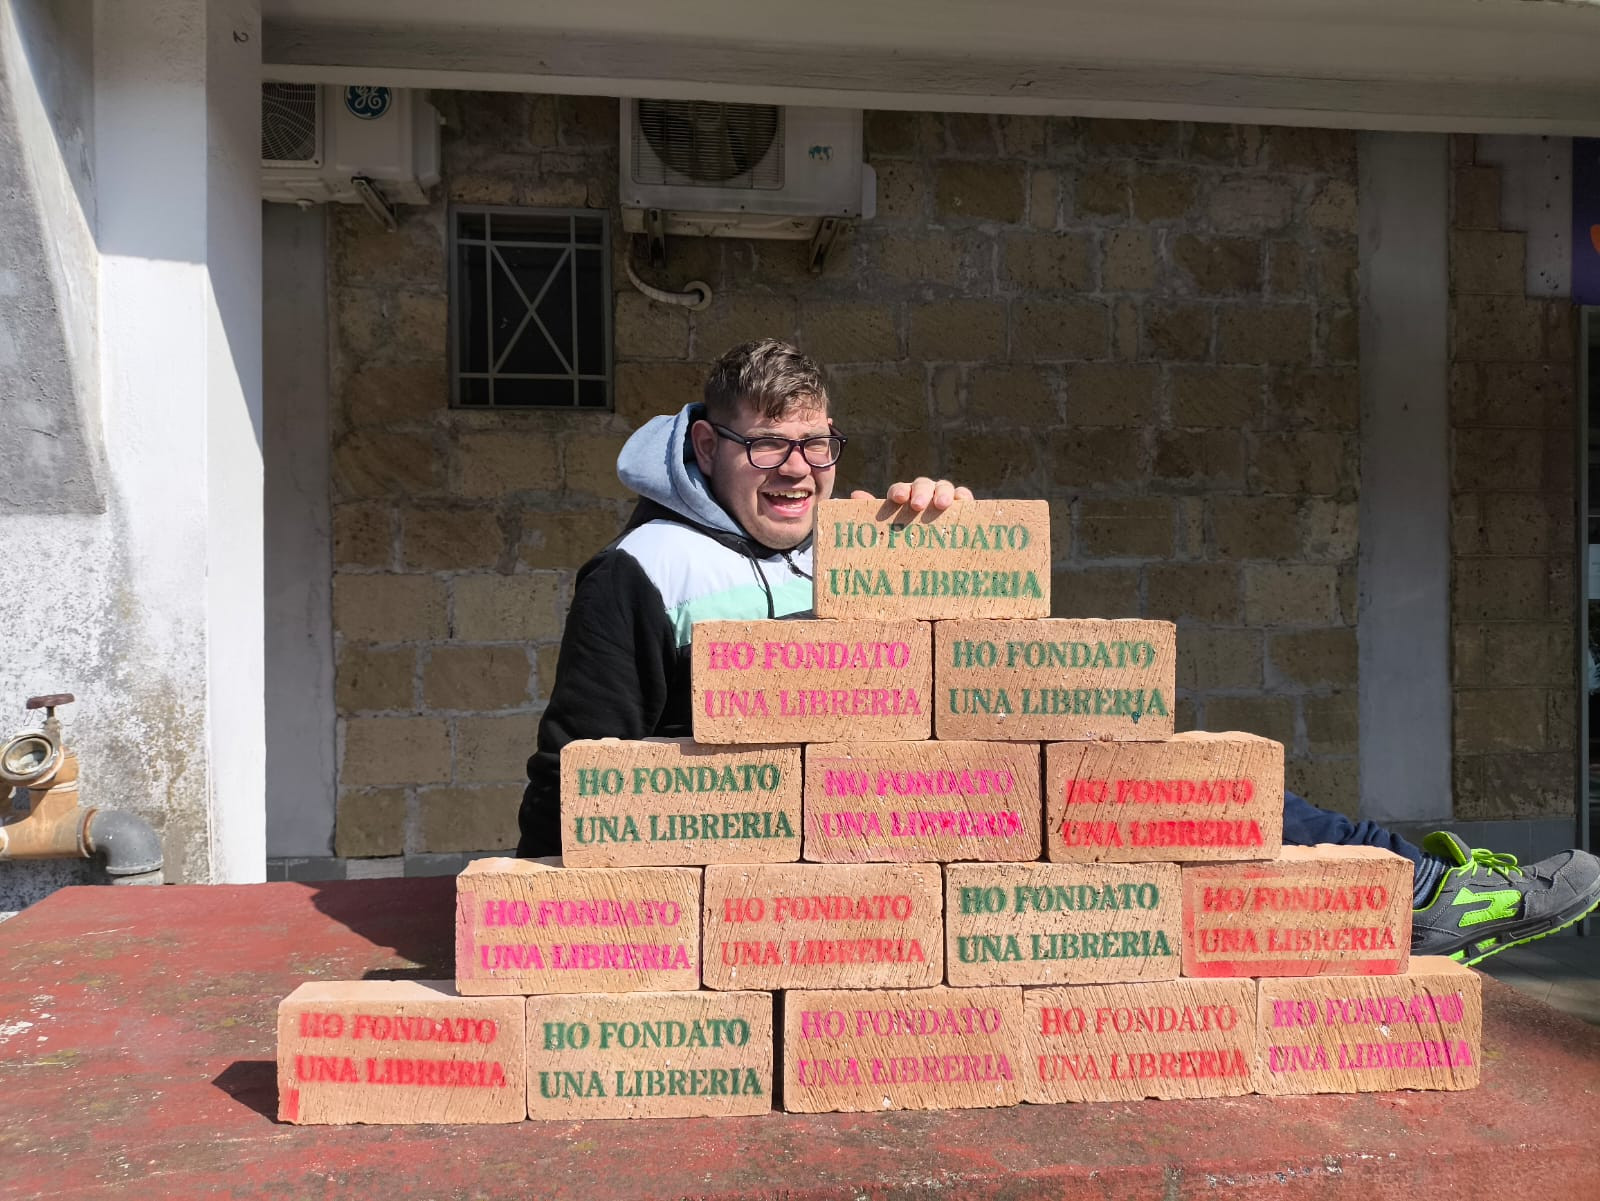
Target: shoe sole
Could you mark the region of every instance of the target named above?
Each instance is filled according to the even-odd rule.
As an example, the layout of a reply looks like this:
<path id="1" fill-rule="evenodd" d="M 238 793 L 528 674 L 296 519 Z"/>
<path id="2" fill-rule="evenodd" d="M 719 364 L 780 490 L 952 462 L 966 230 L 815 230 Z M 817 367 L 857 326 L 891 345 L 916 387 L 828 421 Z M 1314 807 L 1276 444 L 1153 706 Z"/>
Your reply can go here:
<path id="1" fill-rule="evenodd" d="M 1467 966 L 1474 966 L 1505 950 L 1535 942 L 1573 926 L 1600 908 L 1600 897 L 1581 910 L 1544 930 L 1500 943 L 1476 956 L 1469 957 L 1465 948 L 1449 954 L 1447 958 Z"/>

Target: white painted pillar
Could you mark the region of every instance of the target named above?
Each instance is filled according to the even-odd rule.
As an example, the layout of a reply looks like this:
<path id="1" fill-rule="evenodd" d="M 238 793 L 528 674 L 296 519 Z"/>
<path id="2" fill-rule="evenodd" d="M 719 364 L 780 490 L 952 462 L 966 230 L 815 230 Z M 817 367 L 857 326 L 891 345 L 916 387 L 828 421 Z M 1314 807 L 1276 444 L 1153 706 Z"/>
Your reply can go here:
<path id="1" fill-rule="evenodd" d="M 99 0 L 96 9 L 96 176 L 98 188 L 105 416 L 122 516 L 121 545 L 128 567 L 127 618 L 138 630 L 126 670 L 160 677 L 163 701 L 149 706 L 143 737 L 166 742 L 173 765 L 168 821 L 194 830 L 178 869 L 188 878 L 245 883 L 265 879 L 261 374 L 261 241 L 258 185 L 260 28 L 258 0 Z"/>
<path id="2" fill-rule="evenodd" d="M 1448 372 L 1448 145 L 1446 135 L 1363 133 L 1359 139 L 1361 469 L 1358 630 L 1359 645 L 1361 814 L 1384 822 L 1423 822 L 1451 817 L 1450 542 Z"/>

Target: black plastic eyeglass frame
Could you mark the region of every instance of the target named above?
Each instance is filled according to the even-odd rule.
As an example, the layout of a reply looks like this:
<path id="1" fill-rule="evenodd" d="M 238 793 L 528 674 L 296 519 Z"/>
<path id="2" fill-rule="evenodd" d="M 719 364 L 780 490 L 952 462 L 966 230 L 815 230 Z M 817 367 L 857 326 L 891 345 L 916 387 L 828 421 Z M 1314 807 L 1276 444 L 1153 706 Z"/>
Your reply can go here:
<path id="1" fill-rule="evenodd" d="M 848 439 L 836 431 L 829 434 L 800 439 L 787 439 L 771 435 L 753 438 L 745 436 L 717 423 L 707 422 L 718 436 L 744 445 L 750 465 L 760 470 L 771 470 L 784 464 L 797 448 L 808 465 L 818 468 L 830 467 L 837 463 L 842 454 Z M 754 456 L 754 445 L 762 442 L 775 444 L 782 443 L 786 446 L 783 455 L 774 462 L 763 465 L 756 462 Z M 808 452 L 807 447 L 816 443 L 833 443 L 838 443 L 838 452 L 823 462 L 815 461 Z"/>

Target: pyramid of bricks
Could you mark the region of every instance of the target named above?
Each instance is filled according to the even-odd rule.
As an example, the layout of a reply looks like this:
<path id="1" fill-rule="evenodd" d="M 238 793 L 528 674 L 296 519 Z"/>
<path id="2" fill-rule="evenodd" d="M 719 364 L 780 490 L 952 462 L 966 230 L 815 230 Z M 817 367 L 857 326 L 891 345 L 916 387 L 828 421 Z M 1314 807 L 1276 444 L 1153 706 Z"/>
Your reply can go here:
<path id="1" fill-rule="evenodd" d="M 1043 1103 L 1473 1087 L 1482 1057 L 1479 978 L 1446 958 L 1410 958 L 1411 863 L 1377 848 L 1282 846 L 1283 746 L 1247 733 L 1174 733 L 1175 627 L 1166 621 L 1049 619 L 1049 509 L 1044 501 L 971 501 L 919 516 L 879 501 L 827 501 L 818 507 L 815 620 L 701 621 L 692 628 L 693 739 L 573 741 L 561 753 L 561 860 L 478 859 L 457 878 L 456 980 L 305 983 L 279 1006 L 280 1117 L 291 1122 L 463 1122 L 982 1107 Z"/>

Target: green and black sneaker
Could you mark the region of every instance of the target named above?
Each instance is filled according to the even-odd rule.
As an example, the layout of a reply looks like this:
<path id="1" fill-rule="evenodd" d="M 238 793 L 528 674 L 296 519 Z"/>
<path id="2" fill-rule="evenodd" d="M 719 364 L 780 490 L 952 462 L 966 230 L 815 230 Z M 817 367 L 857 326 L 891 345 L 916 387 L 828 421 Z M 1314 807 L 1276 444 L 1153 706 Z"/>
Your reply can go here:
<path id="1" fill-rule="evenodd" d="M 1412 954 L 1443 955 L 1469 966 L 1503 950 L 1536 940 L 1574 924 L 1600 905 L 1600 859 L 1581 850 L 1568 851 L 1521 868 L 1515 856 L 1469 848 L 1453 834 L 1440 832 L 1429 835 L 1422 844 L 1425 851 L 1444 860 L 1448 867 L 1430 902 L 1413 911 Z"/>

